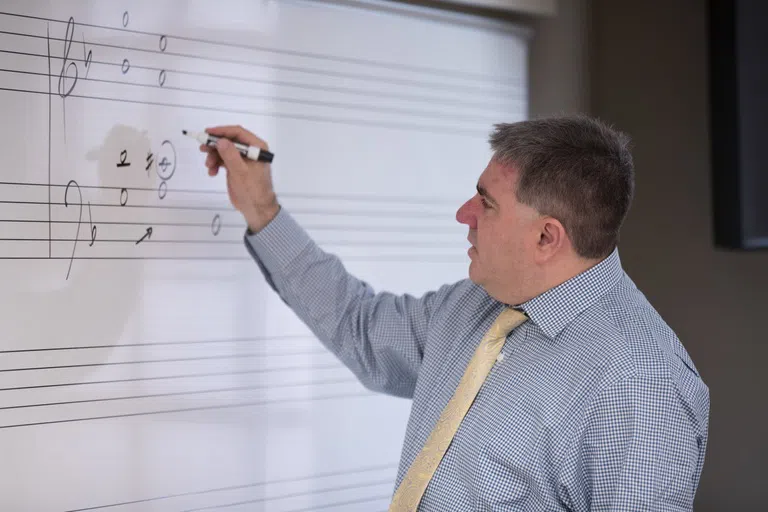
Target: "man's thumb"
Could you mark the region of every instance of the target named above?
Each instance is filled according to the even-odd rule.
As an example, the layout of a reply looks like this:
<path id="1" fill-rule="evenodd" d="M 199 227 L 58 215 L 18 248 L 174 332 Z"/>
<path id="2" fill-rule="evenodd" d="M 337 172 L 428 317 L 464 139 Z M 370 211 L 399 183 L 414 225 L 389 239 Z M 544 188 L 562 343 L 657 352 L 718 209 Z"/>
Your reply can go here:
<path id="1" fill-rule="evenodd" d="M 224 164 L 228 170 L 238 172 L 246 165 L 240 153 L 231 141 L 222 137 L 216 144 L 217 150 Z"/>

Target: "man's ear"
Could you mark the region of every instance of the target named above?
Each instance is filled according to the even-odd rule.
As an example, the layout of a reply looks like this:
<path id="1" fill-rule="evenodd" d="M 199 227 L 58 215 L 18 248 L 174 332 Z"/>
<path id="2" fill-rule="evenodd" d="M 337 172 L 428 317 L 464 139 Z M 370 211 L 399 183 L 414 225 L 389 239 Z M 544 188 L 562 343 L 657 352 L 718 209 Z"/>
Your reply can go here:
<path id="1" fill-rule="evenodd" d="M 550 217 L 545 217 L 540 220 L 538 248 L 537 253 L 541 259 L 541 261 L 545 261 L 549 259 L 559 252 L 563 247 L 569 243 L 566 231 L 563 225 L 557 219 Z"/>

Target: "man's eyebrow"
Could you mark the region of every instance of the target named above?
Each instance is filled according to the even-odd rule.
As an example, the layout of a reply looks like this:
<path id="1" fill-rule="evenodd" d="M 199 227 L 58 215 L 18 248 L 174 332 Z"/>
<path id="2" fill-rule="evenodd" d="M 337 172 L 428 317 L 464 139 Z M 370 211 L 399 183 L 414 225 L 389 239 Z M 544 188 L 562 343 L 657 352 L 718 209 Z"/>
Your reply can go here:
<path id="1" fill-rule="evenodd" d="M 498 205 L 498 203 L 493 197 L 489 195 L 487 191 L 482 185 L 479 184 L 475 187 L 477 188 L 477 192 L 487 200 L 496 205 Z"/>

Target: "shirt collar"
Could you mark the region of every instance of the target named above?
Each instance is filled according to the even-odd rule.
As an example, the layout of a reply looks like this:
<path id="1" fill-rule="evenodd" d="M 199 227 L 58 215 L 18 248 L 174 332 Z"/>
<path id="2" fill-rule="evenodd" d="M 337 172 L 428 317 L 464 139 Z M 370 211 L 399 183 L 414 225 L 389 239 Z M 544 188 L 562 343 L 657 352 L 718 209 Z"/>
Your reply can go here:
<path id="1" fill-rule="evenodd" d="M 618 282 L 623 272 L 617 248 L 614 248 L 611 254 L 596 265 L 553 288 L 517 306 L 526 313 L 533 323 L 539 326 L 547 336 L 554 339 L 565 327 L 581 313 L 591 306 Z"/>

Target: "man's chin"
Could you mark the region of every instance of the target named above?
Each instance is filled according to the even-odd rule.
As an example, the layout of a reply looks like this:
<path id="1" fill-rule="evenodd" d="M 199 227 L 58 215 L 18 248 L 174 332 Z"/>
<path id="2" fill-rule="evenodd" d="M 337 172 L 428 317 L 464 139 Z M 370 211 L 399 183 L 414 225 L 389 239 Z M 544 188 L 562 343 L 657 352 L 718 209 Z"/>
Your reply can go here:
<path id="1" fill-rule="evenodd" d="M 472 260 L 469 265 L 468 274 L 470 280 L 476 284 L 480 284 L 480 277 L 476 261 Z"/>

